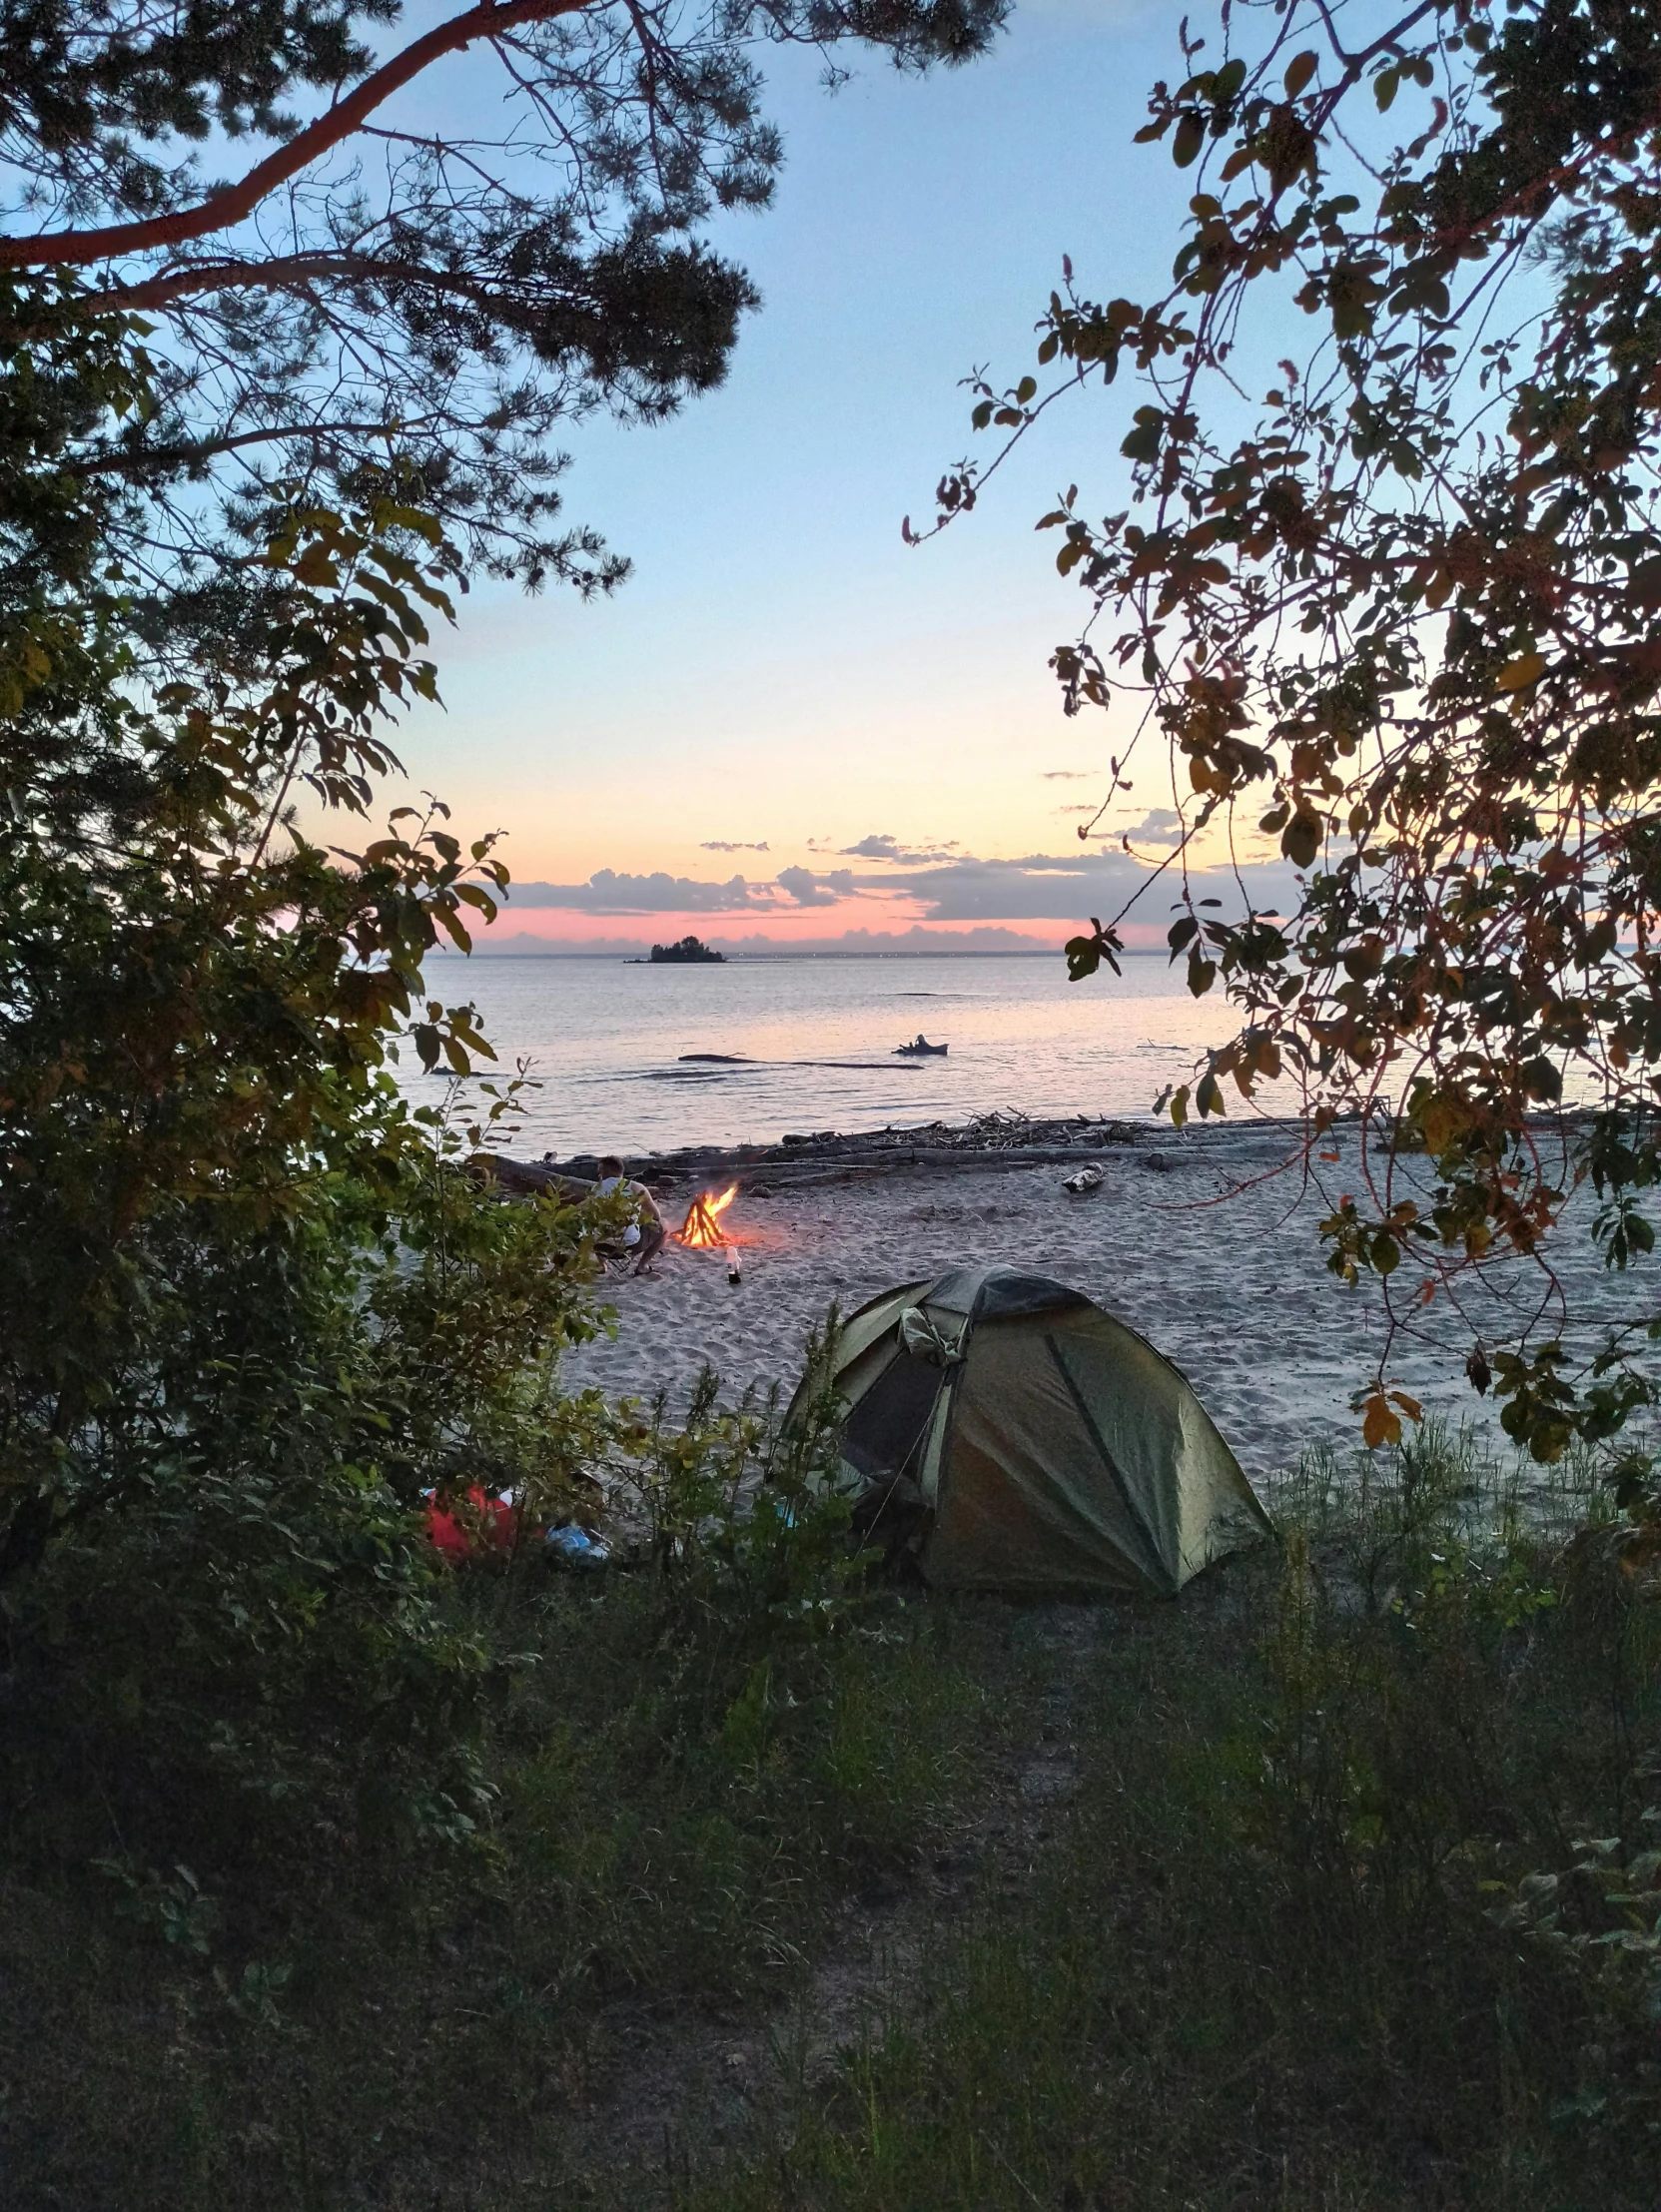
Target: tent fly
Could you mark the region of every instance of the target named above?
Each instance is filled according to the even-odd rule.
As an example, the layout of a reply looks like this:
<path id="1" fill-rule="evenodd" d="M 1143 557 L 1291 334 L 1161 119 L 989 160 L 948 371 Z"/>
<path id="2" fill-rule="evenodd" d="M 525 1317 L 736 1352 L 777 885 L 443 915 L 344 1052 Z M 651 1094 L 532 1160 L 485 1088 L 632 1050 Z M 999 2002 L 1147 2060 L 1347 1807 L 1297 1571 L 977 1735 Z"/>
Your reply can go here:
<path id="1" fill-rule="evenodd" d="M 844 1323 L 831 1349 L 831 1373 L 806 1377 L 794 1404 L 829 1383 L 847 1408 L 841 1431 L 842 1481 L 859 1493 L 856 1521 L 911 1549 L 926 1580 L 937 1588 L 1036 1594 L 1132 1592 L 1173 1596 L 1201 1569 L 1270 1530 L 1267 1518 L 1237 1460 L 1184 1376 L 1143 1337 L 1077 1291 L 1026 1269 L 980 1266 L 897 1288 L 868 1303 Z"/>

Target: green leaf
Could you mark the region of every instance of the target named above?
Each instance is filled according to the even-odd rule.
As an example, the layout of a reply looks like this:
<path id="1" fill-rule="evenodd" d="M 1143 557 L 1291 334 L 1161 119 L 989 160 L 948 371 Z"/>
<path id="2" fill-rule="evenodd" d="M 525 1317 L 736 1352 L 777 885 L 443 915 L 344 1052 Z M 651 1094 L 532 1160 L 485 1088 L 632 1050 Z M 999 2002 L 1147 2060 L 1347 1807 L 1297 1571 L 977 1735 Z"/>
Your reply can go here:
<path id="1" fill-rule="evenodd" d="M 1294 867 L 1305 869 L 1312 865 L 1320 849 L 1322 837 L 1320 820 L 1311 812 L 1299 810 L 1287 824 L 1281 835 L 1281 853 Z"/>
<path id="2" fill-rule="evenodd" d="M 1296 99 L 1315 74 L 1318 64 L 1318 56 L 1314 50 L 1304 50 L 1294 57 L 1285 70 L 1283 81 L 1284 91 L 1288 99 Z"/>
<path id="3" fill-rule="evenodd" d="M 1204 143 L 1204 120 L 1197 111 L 1190 110 L 1185 112 L 1179 121 L 1175 135 L 1173 151 L 1175 165 L 1181 168 L 1192 166 L 1201 153 Z"/>
<path id="4" fill-rule="evenodd" d="M 1511 694 L 1527 688 L 1539 681 L 1546 671 L 1547 664 L 1543 655 L 1536 650 L 1512 659 L 1502 668 L 1497 680 L 1500 689 Z"/>
<path id="5" fill-rule="evenodd" d="M 325 543 L 314 541 L 308 545 L 298 560 L 291 563 L 292 571 L 298 581 L 315 588 L 330 589 L 340 584 L 340 575 L 334 554 Z"/>
<path id="6" fill-rule="evenodd" d="M 1212 988 L 1217 972 L 1216 964 L 1204 957 L 1197 943 L 1190 948 L 1187 982 L 1191 994 L 1197 997 L 1205 995 Z"/>
<path id="7" fill-rule="evenodd" d="M 1138 461 L 1152 461 L 1158 457 L 1166 420 L 1165 411 L 1157 406 L 1145 405 L 1136 409 L 1135 426 L 1122 441 L 1121 450 L 1125 456 Z"/>
<path id="8" fill-rule="evenodd" d="M 1070 981 L 1084 980 L 1098 972 L 1101 964 L 1103 948 L 1099 937 L 1080 936 L 1068 941 L 1064 949 Z"/>

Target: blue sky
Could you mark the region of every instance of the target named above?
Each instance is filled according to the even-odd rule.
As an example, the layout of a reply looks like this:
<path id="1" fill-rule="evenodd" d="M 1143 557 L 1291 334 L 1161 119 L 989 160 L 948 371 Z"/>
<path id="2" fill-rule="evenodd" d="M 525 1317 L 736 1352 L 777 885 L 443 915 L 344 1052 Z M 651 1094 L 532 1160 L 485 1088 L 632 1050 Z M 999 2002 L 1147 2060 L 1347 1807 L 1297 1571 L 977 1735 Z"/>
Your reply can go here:
<path id="1" fill-rule="evenodd" d="M 569 439 L 568 511 L 633 559 L 634 575 L 608 603 L 476 588 L 439 652 L 445 710 L 413 719 L 401 745 L 415 785 L 441 793 L 466 831 L 501 827 L 520 896 L 495 935 L 648 940 L 679 923 L 719 939 L 1000 926 L 1052 942 L 1056 924 L 1115 907 L 1137 874 L 1131 862 L 1076 838 L 1080 812 L 1107 795 L 1106 758 L 1127 732 L 1104 715 L 1066 721 L 1046 662 L 1083 607 L 1032 524 L 1073 479 L 1097 512 L 1124 503 L 1126 387 L 1057 410 L 971 516 L 921 550 L 901 543 L 901 516 L 928 514 L 934 481 L 970 444 L 963 376 L 980 364 L 1011 380 L 1031 365 L 1034 326 L 1068 252 L 1087 293 L 1145 297 L 1168 284 L 1186 192 L 1164 149 L 1132 146 L 1153 80 L 1180 73 L 1176 9 L 1152 0 L 1018 0 L 1010 31 L 988 61 L 917 81 L 860 56 L 854 82 L 827 96 L 803 56 L 780 56 L 770 104 L 784 131 L 787 161 L 772 210 L 719 222 L 711 235 L 748 266 L 763 295 L 724 387 L 651 430 L 585 423 Z M 1153 852 L 1173 817 L 1154 761 L 1108 825 L 1142 824 Z"/>

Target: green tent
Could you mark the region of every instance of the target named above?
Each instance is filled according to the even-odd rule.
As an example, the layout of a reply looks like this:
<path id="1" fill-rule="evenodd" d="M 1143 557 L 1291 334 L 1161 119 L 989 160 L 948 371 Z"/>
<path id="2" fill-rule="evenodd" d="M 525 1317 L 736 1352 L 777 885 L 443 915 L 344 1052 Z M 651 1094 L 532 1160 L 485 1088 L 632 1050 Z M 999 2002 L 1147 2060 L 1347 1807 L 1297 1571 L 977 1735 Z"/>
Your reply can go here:
<path id="1" fill-rule="evenodd" d="M 1269 1529 L 1268 1521 L 1240 1466 L 1183 1375 L 1142 1337 L 1078 1292 L 1039 1274 L 1004 1266 L 981 1266 L 890 1290 L 845 1321 L 832 1349 L 831 1386 L 848 1408 L 842 1430 L 843 1479 L 860 1492 L 860 1519 L 903 1532 L 928 1582 L 938 1588 L 1019 1593 L 1129 1591 L 1173 1596 L 1201 1569 Z M 826 1380 L 823 1371 L 804 1380 L 797 1403 Z"/>

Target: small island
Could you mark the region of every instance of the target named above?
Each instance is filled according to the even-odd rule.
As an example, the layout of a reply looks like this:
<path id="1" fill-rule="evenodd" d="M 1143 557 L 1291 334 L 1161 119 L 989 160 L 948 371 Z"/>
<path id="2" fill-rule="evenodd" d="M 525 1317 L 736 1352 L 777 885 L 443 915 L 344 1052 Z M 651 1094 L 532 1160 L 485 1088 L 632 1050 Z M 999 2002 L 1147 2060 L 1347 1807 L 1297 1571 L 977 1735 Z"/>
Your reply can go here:
<path id="1" fill-rule="evenodd" d="M 648 964 L 725 964 L 725 955 L 707 946 L 693 935 L 689 935 L 676 943 L 669 945 L 654 944 L 651 949 Z"/>

